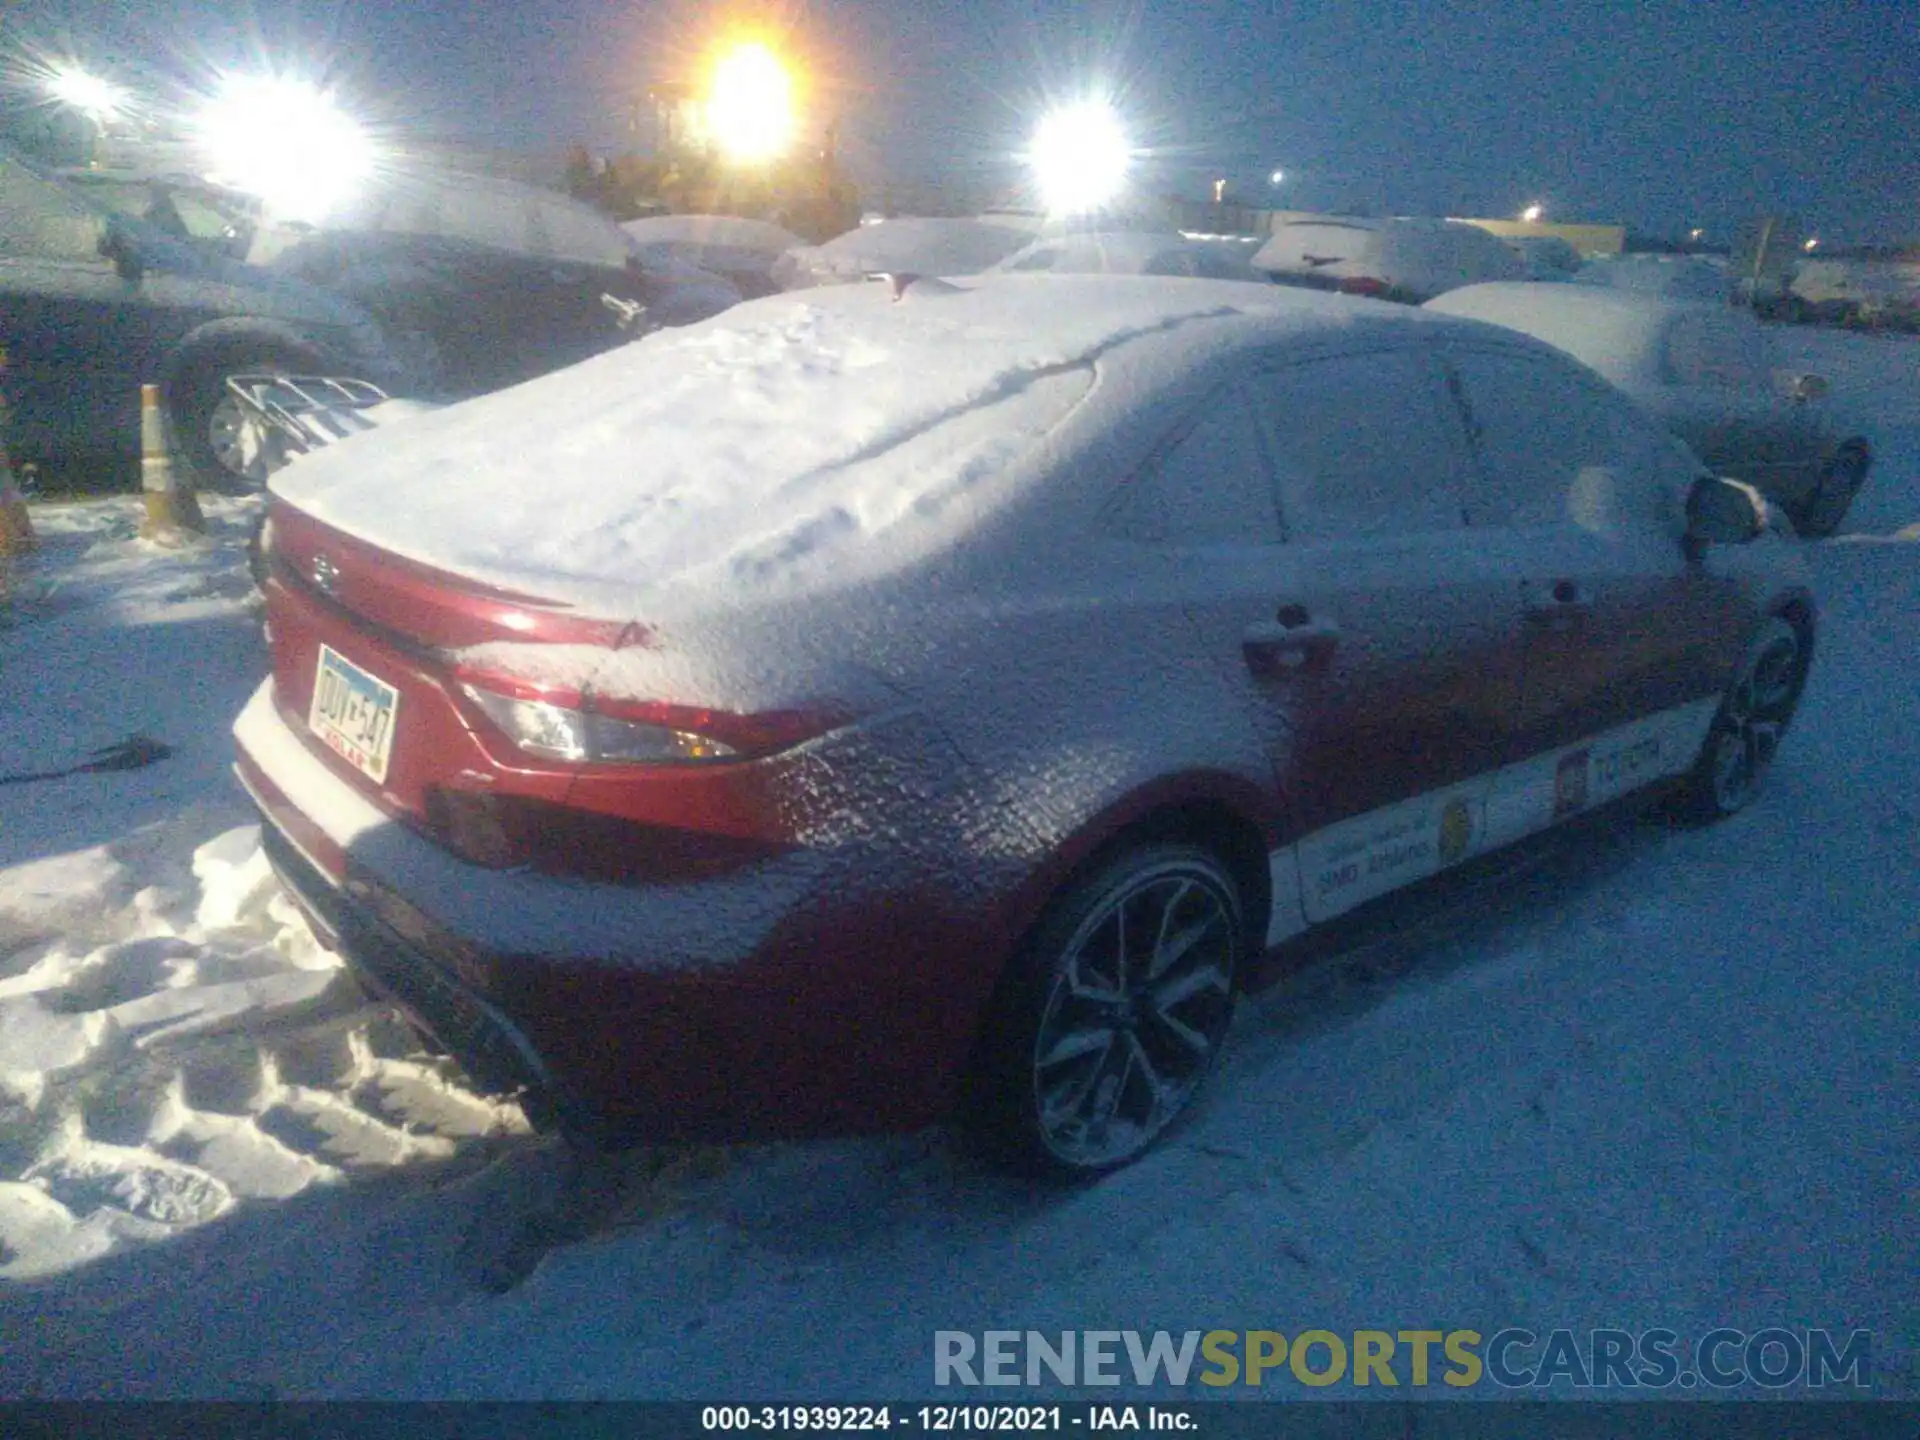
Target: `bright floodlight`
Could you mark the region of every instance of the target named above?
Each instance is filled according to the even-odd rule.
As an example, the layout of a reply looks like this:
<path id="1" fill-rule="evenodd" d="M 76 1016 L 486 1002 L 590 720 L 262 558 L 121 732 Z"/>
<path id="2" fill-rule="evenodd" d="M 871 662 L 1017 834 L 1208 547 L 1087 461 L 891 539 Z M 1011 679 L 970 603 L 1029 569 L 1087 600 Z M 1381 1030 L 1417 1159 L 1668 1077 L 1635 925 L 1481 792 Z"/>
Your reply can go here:
<path id="1" fill-rule="evenodd" d="M 271 212 L 283 218 L 318 223 L 367 180 L 374 167 L 374 147 L 362 128 L 335 105 L 331 94 L 297 79 L 273 75 L 245 76 L 228 76 L 197 116 L 194 128 L 210 162 L 213 179 L 261 198 Z"/>
<path id="2" fill-rule="evenodd" d="M 1055 213 L 1074 213 L 1097 209 L 1116 199 L 1124 187 L 1133 153 L 1118 117 L 1108 105 L 1098 101 L 1087 101 L 1054 111 L 1043 119 L 1036 131 L 1027 157 L 1047 209 Z"/>
<path id="3" fill-rule="evenodd" d="M 762 163 L 779 157 L 791 146 L 796 128 L 793 80 L 784 64 L 765 44 L 750 41 L 735 48 L 721 58 L 715 71 L 707 121 L 714 141 L 727 158 L 744 163 Z"/>
<path id="4" fill-rule="evenodd" d="M 1269 176 L 1269 181 L 1272 186 L 1279 186 L 1284 182 L 1285 176 L 1284 171 L 1280 169 L 1274 169 Z"/>
<path id="5" fill-rule="evenodd" d="M 55 69 L 47 79 L 47 91 L 55 101 L 101 120 L 113 118 L 126 108 L 129 98 L 127 92 L 110 82 L 76 68 L 61 67 Z"/>
<path id="6" fill-rule="evenodd" d="M 1537 202 L 1526 207 L 1521 213 L 1521 220 L 1528 223 L 1535 223 L 1541 220 L 1545 208 Z"/>
<path id="7" fill-rule="evenodd" d="M 1804 242 L 1803 249 L 1808 252 L 1811 252 L 1819 246 L 1820 242 L 1819 237 L 1812 237 Z"/>

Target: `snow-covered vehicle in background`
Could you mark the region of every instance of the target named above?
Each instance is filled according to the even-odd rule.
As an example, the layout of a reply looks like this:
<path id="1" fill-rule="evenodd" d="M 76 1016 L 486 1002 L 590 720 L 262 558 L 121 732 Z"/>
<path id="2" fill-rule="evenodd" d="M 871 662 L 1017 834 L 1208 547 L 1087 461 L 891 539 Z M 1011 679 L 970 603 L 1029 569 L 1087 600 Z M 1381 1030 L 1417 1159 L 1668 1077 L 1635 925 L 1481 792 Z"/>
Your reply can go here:
<path id="1" fill-rule="evenodd" d="M 231 257 L 237 239 L 214 203 L 195 198 L 173 208 L 170 225 L 148 217 L 156 195 L 146 188 L 136 209 L 124 191 L 62 179 L 0 149 L 0 343 L 6 351 L 6 390 L 13 414 L 9 443 L 15 458 L 53 467 L 125 465 L 138 453 L 141 385 L 162 385 L 177 442 L 203 476 L 218 475 L 231 428 L 225 379 L 232 374 L 275 368 L 350 374 L 401 391 L 416 379 L 389 333 L 366 308 L 324 287 L 247 266 Z"/>
<path id="2" fill-rule="evenodd" d="M 1232 242 L 1199 241 L 1177 233 L 1129 231 L 1078 233 L 1039 239 L 1014 252 L 991 269 L 1012 273 L 1097 274 L 1167 276 L 1260 282 L 1265 278 L 1249 264 L 1250 247 Z"/>
<path id="3" fill-rule="evenodd" d="M 875 274 L 910 274 L 945 277 L 973 275 L 989 269 L 1033 240 L 1032 231 L 983 219 L 932 217 L 900 217 L 861 226 L 820 245 L 793 249 L 778 261 L 772 274 L 783 289 L 791 290 L 831 284 L 857 283 Z"/>
<path id="4" fill-rule="evenodd" d="M 1794 274 L 1788 294 L 1780 307 L 1782 318 L 1809 323 L 1912 331 L 1920 328 L 1920 263 L 1849 259 L 1801 261 Z"/>
<path id="5" fill-rule="evenodd" d="M 1836 531 L 1868 475 L 1873 456 L 1868 439 L 1849 430 L 1822 402 L 1828 386 L 1819 376 L 1770 369 L 1765 329 L 1749 311 L 1718 301 L 1679 300 L 1641 289 L 1518 283 L 1468 287 L 1436 298 L 1426 309 L 1494 323 L 1541 339 L 1592 368 L 1657 416 L 1715 471 L 1752 484 L 1785 512 L 1801 535 L 1826 536 Z"/>
<path id="6" fill-rule="evenodd" d="M 702 320 L 738 302 L 742 294 L 726 280 L 671 256 L 642 257 L 615 223 L 565 196 L 493 177 L 413 169 L 387 173 L 321 226 L 271 221 L 248 196 L 186 177 L 112 173 L 75 177 L 73 183 L 149 235 L 157 233 L 235 274 L 348 301 L 395 360 L 376 374 L 300 345 L 256 346 L 235 355 L 232 372 L 339 373 L 405 394 L 447 400 L 485 393 L 578 361 L 651 329 Z M 255 485 L 265 477 L 259 458 L 272 450 L 217 375 L 184 386 L 175 408 L 176 435 L 203 474 Z"/>
<path id="7" fill-rule="evenodd" d="M 788 251 L 805 248 L 806 241 L 772 222 L 726 215 L 675 214 L 645 217 L 623 223 L 621 227 L 644 265 L 680 264 L 722 276 L 748 299 L 776 292 L 781 287 L 772 275 L 776 261 Z"/>
<path id="8" fill-rule="evenodd" d="M 1416 304 L 1448 290 L 1475 283 L 1525 278 L 1526 266 L 1516 251 L 1484 229 L 1462 222 L 1420 218 L 1379 219 L 1342 216 L 1311 216 L 1282 221 L 1251 259 L 1252 266 L 1279 284 L 1326 290 Z"/>
<path id="9" fill-rule="evenodd" d="M 718 313 L 742 297 L 726 279 L 671 257 L 642 258 L 618 224 L 564 195 L 492 177 L 407 171 L 384 177 L 323 227 L 271 226 L 254 233 L 249 262 L 352 297 L 413 348 L 435 376 L 434 390 L 453 397 L 481 394 L 568 365 L 632 338 L 633 332 L 605 302 L 607 295 L 643 308 L 648 328 L 692 323 Z"/>
<path id="10" fill-rule="evenodd" d="M 1737 287 L 1725 263 L 1697 256 L 1636 253 L 1597 257 L 1586 262 L 1571 277 L 1575 283 L 1670 299 L 1731 304 Z"/>
<path id="11" fill-rule="evenodd" d="M 827 287 L 745 304 L 684 340 L 668 333 L 512 390 L 323 450 L 276 477 L 264 552 L 274 669 L 236 722 L 240 776 L 263 816 L 265 851 L 321 937 L 494 1090 L 518 1092 L 538 1122 L 600 1143 L 914 1128 L 954 1113 L 1011 1162 L 1078 1177 L 1139 1157 L 1188 1109 L 1215 1065 L 1239 988 L 1308 929 L 1628 793 L 1673 781 L 1703 819 L 1751 802 L 1798 701 L 1816 624 L 1796 551 L 1773 537 L 1752 491 L 1716 477 L 1619 393 L 1544 344 L 1417 310 L 1269 286 L 1140 277 L 995 275 L 958 282 Z"/>

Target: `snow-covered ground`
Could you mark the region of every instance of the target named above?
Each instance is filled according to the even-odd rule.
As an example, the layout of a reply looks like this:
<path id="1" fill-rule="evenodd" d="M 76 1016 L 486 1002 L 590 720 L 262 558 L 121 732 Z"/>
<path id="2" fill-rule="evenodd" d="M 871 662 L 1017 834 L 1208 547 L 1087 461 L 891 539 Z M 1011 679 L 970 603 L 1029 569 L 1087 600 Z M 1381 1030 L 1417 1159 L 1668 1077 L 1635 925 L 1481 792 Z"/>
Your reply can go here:
<path id="1" fill-rule="evenodd" d="M 1634 820 L 1553 847 L 1436 930 L 1320 964 L 1243 1010 L 1213 1102 L 1162 1151 L 1093 1189 L 1045 1192 L 982 1172 L 937 1133 L 881 1141 L 646 1152 L 608 1169 L 568 1221 L 541 1222 L 565 1180 L 561 1152 L 416 1048 L 388 1011 L 367 1002 L 274 893 L 229 764 L 228 725 L 265 664 L 240 554 L 248 502 L 210 500 L 214 542 L 175 553 L 135 539 L 136 501 L 38 508 L 44 551 L 15 569 L 0 619 L 0 776 L 55 770 L 138 731 L 173 752 L 148 768 L 0 787 L 0 1395 L 248 1398 L 285 1396 L 890 1398 L 931 1393 L 935 1330 L 1476 1327 L 1870 1328 L 1879 1393 L 1920 1397 L 1920 1150 L 1920 931 L 1920 544 L 1920 460 L 1920 344 L 1801 329 L 1773 331 L 1782 362 L 1825 373 L 1881 449 L 1846 536 L 1811 548 L 1826 624 L 1809 694 L 1763 804 L 1729 824 L 1694 833 Z"/>

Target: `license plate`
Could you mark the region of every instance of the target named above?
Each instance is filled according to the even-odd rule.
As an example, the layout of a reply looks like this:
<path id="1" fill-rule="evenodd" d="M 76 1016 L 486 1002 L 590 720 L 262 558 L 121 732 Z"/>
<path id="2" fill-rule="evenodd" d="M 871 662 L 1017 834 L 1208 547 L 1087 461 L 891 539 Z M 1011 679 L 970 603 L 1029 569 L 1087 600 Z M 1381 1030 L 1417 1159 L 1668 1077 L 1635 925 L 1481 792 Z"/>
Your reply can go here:
<path id="1" fill-rule="evenodd" d="M 309 719 L 310 729 L 334 751 L 377 783 L 385 783 L 391 751 L 398 697 L 396 689 L 322 645 Z"/>

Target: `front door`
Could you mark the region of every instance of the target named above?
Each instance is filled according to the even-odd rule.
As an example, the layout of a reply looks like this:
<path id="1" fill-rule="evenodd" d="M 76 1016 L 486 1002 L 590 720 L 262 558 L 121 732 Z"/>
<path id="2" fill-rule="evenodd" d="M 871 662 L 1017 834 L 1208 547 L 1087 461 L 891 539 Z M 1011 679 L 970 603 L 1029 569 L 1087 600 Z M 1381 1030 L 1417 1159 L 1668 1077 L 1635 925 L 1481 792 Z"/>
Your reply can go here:
<path id="1" fill-rule="evenodd" d="M 1464 526 L 1464 490 L 1471 464 L 1465 434 L 1436 358 L 1424 344 L 1405 343 L 1266 368 L 1247 387 L 1268 444 L 1284 538 L 1266 557 L 1247 555 L 1203 623 L 1213 650 L 1271 736 L 1274 775 L 1297 825 L 1299 878 L 1306 920 L 1322 920 L 1456 862 L 1483 848 L 1485 792 L 1506 745 L 1519 690 L 1519 612 L 1511 577 Z"/>
<path id="2" fill-rule="evenodd" d="M 1686 560 L 1680 541 L 1685 490 L 1698 468 L 1656 425 L 1569 361 L 1491 344 L 1454 342 L 1451 355 L 1480 470 L 1468 509 L 1471 528 L 1505 556 L 1518 593 L 1525 635 L 1520 703 L 1491 820 L 1495 842 L 1504 842 L 1685 767 L 1742 639 L 1739 583 Z"/>

